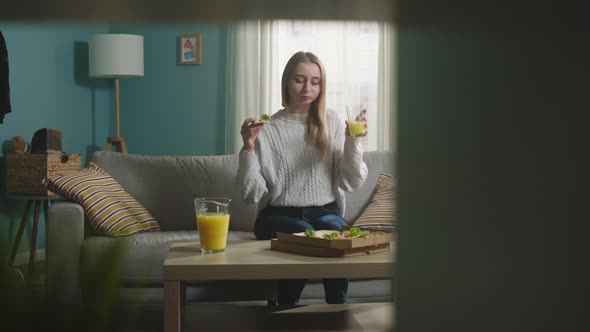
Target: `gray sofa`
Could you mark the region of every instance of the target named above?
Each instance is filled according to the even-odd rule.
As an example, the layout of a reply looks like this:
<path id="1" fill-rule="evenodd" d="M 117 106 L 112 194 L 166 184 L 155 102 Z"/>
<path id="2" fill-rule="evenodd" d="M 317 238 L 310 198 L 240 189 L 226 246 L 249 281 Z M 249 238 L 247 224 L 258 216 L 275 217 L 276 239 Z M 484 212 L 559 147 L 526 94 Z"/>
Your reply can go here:
<path id="1" fill-rule="evenodd" d="M 137 234 L 128 237 L 116 238 L 95 235 L 88 227 L 82 207 L 76 203 L 65 201 L 55 201 L 48 210 L 46 240 L 47 281 L 60 302 L 75 303 L 81 301 L 84 290 L 92 290 L 105 280 L 117 288 L 117 300 L 143 302 L 162 301 L 163 262 L 172 241 L 198 241 L 193 203 L 193 198 L 201 196 L 223 196 L 232 198 L 232 211 L 228 240 L 255 240 L 253 232 L 257 208 L 255 204 L 245 204 L 233 187 L 233 180 L 238 164 L 237 155 L 203 156 L 147 156 L 98 151 L 90 159 L 120 182 L 123 187 L 148 209 L 161 225 L 161 231 Z M 188 284 L 186 300 L 200 302 L 221 301 L 272 300 L 276 298 L 274 282 L 260 280 L 244 282 L 204 282 Z M 367 204 L 380 173 L 393 173 L 393 154 L 385 152 L 365 152 L 364 158 L 369 170 L 368 179 L 361 189 L 353 193 L 347 193 L 345 218 L 353 221 Z M 351 300 L 391 299 L 391 280 L 352 280 L 349 287 L 349 295 Z M 321 300 L 324 296 L 322 284 L 319 280 L 310 280 L 302 295 L 302 301 L 308 299 Z"/>

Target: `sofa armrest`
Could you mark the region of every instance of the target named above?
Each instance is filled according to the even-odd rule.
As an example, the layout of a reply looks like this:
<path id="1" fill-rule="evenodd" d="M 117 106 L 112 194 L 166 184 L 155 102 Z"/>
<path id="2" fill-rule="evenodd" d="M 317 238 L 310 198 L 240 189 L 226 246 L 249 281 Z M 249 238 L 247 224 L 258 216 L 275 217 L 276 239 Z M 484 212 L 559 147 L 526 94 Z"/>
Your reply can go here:
<path id="1" fill-rule="evenodd" d="M 81 249 L 84 239 L 84 228 L 85 216 L 81 205 L 72 202 L 62 201 L 58 201 L 49 206 L 46 223 L 46 244 L 47 288 L 48 294 L 55 296 L 55 300 L 64 303 L 77 303 L 80 299 L 79 274 L 79 264 Z"/>

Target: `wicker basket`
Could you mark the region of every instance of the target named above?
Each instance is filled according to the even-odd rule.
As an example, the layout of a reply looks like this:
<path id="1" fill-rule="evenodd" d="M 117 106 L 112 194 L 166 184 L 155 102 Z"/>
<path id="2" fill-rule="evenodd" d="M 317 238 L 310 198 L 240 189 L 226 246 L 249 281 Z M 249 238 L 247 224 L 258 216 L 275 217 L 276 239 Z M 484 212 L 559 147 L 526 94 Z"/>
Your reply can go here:
<path id="1" fill-rule="evenodd" d="M 51 196 L 56 194 L 46 189 L 42 182 L 45 177 L 62 175 L 71 172 L 81 170 L 81 154 L 69 154 L 66 162 L 62 162 L 62 154 L 7 154 L 4 156 L 6 164 L 6 193 L 26 194 L 42 196 Z"/>

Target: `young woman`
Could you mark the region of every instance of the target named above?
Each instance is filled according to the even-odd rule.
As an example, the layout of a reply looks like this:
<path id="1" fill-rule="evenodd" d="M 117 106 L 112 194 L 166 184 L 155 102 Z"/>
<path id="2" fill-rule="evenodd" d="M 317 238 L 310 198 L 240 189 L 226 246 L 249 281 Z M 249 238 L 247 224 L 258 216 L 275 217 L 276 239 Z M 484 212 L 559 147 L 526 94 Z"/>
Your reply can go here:
<path id="1" fill-rule="evenodd" d="M 344 191 L 353 191 L 363 185 L 367 175 L 367 168 L 363 160 L 362 146 L 359 138 L 348 135 L 347 121 L 336 113 L 325 109 L 326 73 L 320 60 L 311 52 L 298 52 L 291 57 L 283 71 L 281 86 L 283 108 L 272 116 L 270 123 L 251 118 L 245 120 L 241 128 L 241 134 L 244 144 L 239 154 L 239 167 L 236 177 L 236 183 L 244 200 L 250 203 L 259 203 L 259 210 L 254 231 L 257 240 L 267 240 L 275 237 L 277 232 L 296 233 L 310 230 L 341 230 L 346 223 L 341 213 L 344 209 Z M 291 279 L 279 281 L 278 300 L 279 305 L 296 305 L 307 280 Z M 346 303 L 348 294 L 348 279 L 323 279 L 327 304 Z M 364 110 L 359 117 L 364 117 Z"/>

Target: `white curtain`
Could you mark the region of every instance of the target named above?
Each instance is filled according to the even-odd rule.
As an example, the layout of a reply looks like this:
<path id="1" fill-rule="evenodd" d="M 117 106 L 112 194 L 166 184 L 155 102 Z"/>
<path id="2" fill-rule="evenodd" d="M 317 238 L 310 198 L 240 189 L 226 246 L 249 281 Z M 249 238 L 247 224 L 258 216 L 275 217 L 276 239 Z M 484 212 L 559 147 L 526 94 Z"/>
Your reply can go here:
<path id="1" fill-rule="evenodd" d="M 257 118 L 264 113 L 268 113 L 271 101 L 270 94 L 272 93 L 271 84 L 272 39 L 271 21 L 243 21 L 230 24 L 228 38 L 228 52 L 226 110 L 226 146 L 225 150 L 227 154 L 237 153 L 243 144 L 239 133 L 241 125 L 246 118 L 252 117 Z"/>
<path id="2" fill-rule="evenodd" d="M 283 68 L 291 55 L 298 51 L 310 51 L 318 55 L 326 67 L 327 89 L 327 107 L 340 112 L 346 117 L 346 107 L 355 109 L 368 108 L 369 136 L 364 140 L 365 150 L 394 150 L 389 141 L 392 134 L 395 141 L 394 77 L 394 32 L 390 24 L 373 22 L 342 22 L 275 20 L 273 21 L 249 21 L 236 23 L 231 26 L 228 40 L 228 77 L 226 117 L 226 153 L 236 153 L 241 148 L 242 144 L 239 132 L 243 120 L 249 117 L 258 117 L 265 112 L 271 114 L 281 109 L 280 80 Z"/>
<path id="3" fill-rule="evenodd" d="M 378 108 L 377 119 L 376 146 L 377 150 L 390 150 L 396 152 L 397 140 L 397 122 L 396 93 L 397 87 L 395 84 L 396 71 L 395 44 L 395 34 L 393 29 L 391 23 L 379 23 L 379 42 L 378 65 L 378 75 L 377 110 Z"/>

